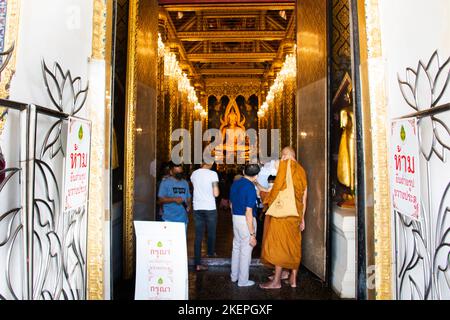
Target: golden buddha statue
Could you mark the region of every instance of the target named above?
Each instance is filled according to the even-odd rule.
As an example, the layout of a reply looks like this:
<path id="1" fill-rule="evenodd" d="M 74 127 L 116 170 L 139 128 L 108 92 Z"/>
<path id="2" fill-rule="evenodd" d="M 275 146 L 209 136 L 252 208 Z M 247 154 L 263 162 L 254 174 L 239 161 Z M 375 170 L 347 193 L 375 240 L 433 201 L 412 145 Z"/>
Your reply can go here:
<path id="1" fill-rule="evenodd" d="M 248 150 L 248 146 L 246 146 L 245 125 L 245 116 L 241 115 L 238 107 L 235 101 L 232 99 L 228 105 L 226 109 L 225 114 L 221 119 L 221 125 L 219 129 L 222 135 L 222 144 L 216 147 L 215 151 L 217 156 L 223 156 L 223 151 L 229 152 L 231 153 L 240 151 L 245 153 L 245 157 L 247 158 Z"/>
<path id="2" fill-rule="evenodd" d="M 235 101 L 232 99 L 226 109 L 224 117 L 220 120 L 221 122 L 220 130 L 222 134 L 223 141 L 228 142 L 227 138 L 234 138 L 238 140 L 242 137 L 245 132 L 245 117 L 241 115 L 238 107 Z M 240 141 L 235 141 L 235 144 Z"/>
<path id="3" fill-rule="evenodd" d="M 343 194 L 343 201 L 339 206 L 346 207 L 354 207 L 355 205 L 354 201 L 355 181 L 355 146 L 354 129 L 355 119 L 351 105 L 342 108 L 340 112 L 340 126 L 343 130 L 341 137 L 338 154 L 337 177 L 339 182 L 350 189 L 351 194 Z M 346 102 L 350 102 L 350 90 L 346 95 Z"/>

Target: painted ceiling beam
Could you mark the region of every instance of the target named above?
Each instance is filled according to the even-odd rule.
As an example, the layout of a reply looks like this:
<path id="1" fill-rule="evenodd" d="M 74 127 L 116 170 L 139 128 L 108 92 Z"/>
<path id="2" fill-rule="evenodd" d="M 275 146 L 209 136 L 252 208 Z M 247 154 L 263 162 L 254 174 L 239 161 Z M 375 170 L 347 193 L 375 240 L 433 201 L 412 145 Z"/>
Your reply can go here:
<path id="1" fill-rule="evenodd" d="M 189 32 L 178 32 L 177 35 L 178 39 L 182 41 L 200 41 L 209 40 L 219 42 L 237 42 L 257 40 L 264 40 L 268 41 L 277 40 L 283 40 L 286 35 L 286 31 L 248 31 L 242 30 L 240 31 L 211 31 Z"/>
<path id="2" fill-rule="evenodd" d="M 192 17 L 178 29 L 181 31 L 183 31 L 188 29 L 194 25 L 197 21 L 197 17 L 195 16 Z"/>
<path id="3" fill-rule="evenodd" d="M 215 75 L 224 74 L 243 75 L 247 74 L 252 75 L 261 75 L 264 73 L 265 69 L 256 69 L 252 68 L 247 69 L 243 68 L 217 68 L 213 69 L 207 69 L 201 70 L 200 68 L 199 73 L 202 75 Z"/>
<path id="4" fill-rule="evenodd" d="M 266 22 L 268 22 L 273 26 L 274 26 L 280 30 L 285 30 L 285 26 L 284 28 L 281 24 L 271 17 L 270 16 L 266 16 Z"/>
<path id="5" fill-rule="evenodd" d="M 189 61 L 194 62 L 213 63 L 230 62 L 261 62 L 272 61 L 277 57 L 276 53 L 208 53 L 206 54 L 188 54 L 187 57 Z"/>
<path id="6" fill-rule="evenodd" d="M 216 4 L 235 3 L 242 3 L 242 0 L 160 0 L 158 1 L 160 5 L 176 5 L 199 4 L 213 4 L 218 5 Z M 246 0 L 245 3 L 248 4 L 255 4 L 268 3 L 272 5 L 280 4 L 284 4 L 288 3 L 295 4 L 295 0 Z"/>
<path id="7" fill-rule="evenodd" d="M 160 1 L 160 5 L 163 5 L 167 11 L 196 11 L 200 10 L 205 11 L 230 11 L 230 8 L 234 12 L 254 10 L 295 10 L 295 3 L 294 1 L 282 3 L 275 3 L 272 1 L 267 1 L 265 4 L 260 1 L 257 3 L 242 2 L 242 0 L 231 1 L 227 1 L 227 3 L 220 4 L 214 3 L 216 4 L 199 3 L 195 4 L 167 4 L 161 3 L 161 0 Z M 237 3 L 240 6 L 236 6 Z"/>

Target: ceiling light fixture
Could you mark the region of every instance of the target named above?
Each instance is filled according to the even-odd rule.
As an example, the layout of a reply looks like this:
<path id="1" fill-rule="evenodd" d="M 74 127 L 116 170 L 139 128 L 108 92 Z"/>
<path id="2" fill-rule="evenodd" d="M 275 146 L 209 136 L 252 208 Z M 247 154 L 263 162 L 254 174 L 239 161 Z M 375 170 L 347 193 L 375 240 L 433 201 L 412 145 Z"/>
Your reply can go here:
<path id="1" fill-rule="evenodd" d="M 191 84 L 189 79 L 186 73 L 182 71 L 182 70 L 176 56 L 163 42 L 160 34 L 158 34 L 158 53 L 159 57 L 164 59 L 164 76 L 171 78 L 176 78 L 178 85 L 178 90 L 183 93 L 187 94 L 187 98 L 189 103 L 193 105 L 195 110 L 197 103 L 202 108 L 199 102 L 195 89 Z"/>
<path id="2" fill-rule="evenodd" d="M 285 82 L 295 80 L 297 72 L 296 59 L 296 45 L 294 48 L 294 53 L 287 55 L 279 73 L 277 75 L 274 82 L 270 88 L 265 100 L 260 107 L 258 113 L 258 117 L 263 118 L 269 109 L 275 98 L 275 96 L 283 91 Z"/>

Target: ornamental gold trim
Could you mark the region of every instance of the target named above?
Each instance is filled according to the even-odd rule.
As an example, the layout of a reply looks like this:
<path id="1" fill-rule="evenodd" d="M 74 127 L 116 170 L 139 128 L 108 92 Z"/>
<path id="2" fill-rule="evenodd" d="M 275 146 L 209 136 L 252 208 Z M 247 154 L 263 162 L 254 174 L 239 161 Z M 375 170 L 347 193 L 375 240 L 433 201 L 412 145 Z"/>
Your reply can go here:
<path id="1" fill-rule="evenodd" d="M 92 59 L 105 60 L 106 44 L 106 40 L 107 18 L 107 0 L 94 0 L 93 29 L 92 52 Z"/>
<path id="2" fill-rule="evenodd" d="M 388 109 L 386 88 L 387 80 L 385 64 L 383 60 L 380 22 L 379 5 L 379 0 L 366 0 L 358 4 L 358 15 L 360 35 L 362 88 L 363 108 L 367 113 L 367 121 L 371 123 L 364 131 L 364 135 L 371 140 L 371 149 L 365 156 L 371 156 L 370 162 L 366 162 L 366 166 L 371 167 L 373 179 L 369 179 L 373 185 L 374 209 L 370 208 L 370 213 L 373 209 L 373 229 L 372 242 L 368 242 L 373 248 L 367 247 L 368 254 L 375 263 L 375 299 L 393 299 L 392 288 L 392 265 L 391 212 L 389 182 L 388 169 L 388 159 L 386 146 L 388 145 L 388 135 L 386 123 L 388 119 Z M 366 223 L 368 230 L 372 227 L 370 219 Z"/>
<path id="3" fill-rule="evenodd" d="M 198 41 L 211 40 L 217 42 L 241 41 L 256 40 L 264 40 L 268 41 L 275 40 L 284 40 L 286 36 L 286 31 L 246 31 L 243 30 L 239 31 L 209 31 L 187 32 L 178 32 L 177 36 L 180 41 Z"/>
<path id="4" fill-rule="evenodd" d="M 231 60 L 234 62 L 261 62 L 272 61 L 277 57 L 277 53 L 257 53 L 251 52 L 249 53 L 217 53 L 187 54 L 188 60 L 192 62 L 199 62 L 210 63 L 227 62 Z"/>
<path id="5" fill-rule="evenodd" d="M 138 33 L 137 35 L 138 12 L 140 3 L 139 0 L 130 0 L 129 7 L 128 53 L 127 74 L 126 103 L 125 145 L 124 199 L 124 209 L 125 213 L 124 226 L 124 278 L 129 279 L 132 277 L 134 268 L 134 241 L 133 236 L 134 232 L 133 223 L 134 191 L 135 163 L 135 149 L 136 107 L 136 100 L 137 92 L 136 75 L 137 41 Z"/>
<path id="6" fill-rule="evenodd" d="M 206 15 L 208 11 L 226 11 L 227 14 L 239 13 L 243 11 L 247 11 L 252 10 L 256 11 L 265 10 L 291 10 L 295 9 L 295 3 L 279 3 L 274 1 L 271 3 L 245 3 L 244 1 L 238 6 L 236 6 L 236 3 L 222 4 L 178 4 L 164 5 L 164 8 L 168 11 L 204 11 Z"/>
<path id="7" fill-rule="evenodd" d="M 1 74 L 0 85 L 0 97 L 4 99 L 9 98 L 9 87 L 16 68 L 16 58 L 18 38 L 19 31 L 20 15 L 20 0 L 9 0 L 7 3 L 7 11 L 4 47 L 4 51 L 8 50 L 14 46 L 14 49 L 11 56 L 8 64 Z M 1 137 L 6 121 L 7 116 L 5 115 L 1 121 L 0 119 L 0 137 Z M 5 112 L 5 108 L 0 107 L 0 116 Z"/>
<path id="8" fill-rule="evenodd" d="M 260 84 L 251 85 L 247 85 L 228 83 L 224 82 L 221 86 L 207 86 L 206 91 L 207 97 L 214 96 L 219 99 L 223 96 L 227 96 L 231 99 L 235 99 L 236 97 L 240 95 L 247 99 L 253 95 L 259 96 L 260 90 Z"/>
<path id="9" fill-rule="evenodd" d="M 92 122 L 92 153 L 90 186 L 88 230 L 87 277 L 87 295 L 89 300 L 101 300 L 105 298 L 105 268 L 104 263 L 105 251 L 110 249 L 105 247 L 104 237 L 105 227 L 105 211 L 109 213 L 109 204 L 102 195 L 109 189 L 109 180 L 104 174 L 106 158 L 109 159 L 108 155 L 109 137 L 108 130 L 110 127 L 110 104 L 106 97 L 106 92 L 98 92 L 94 94 L 105 96 L 103 108 L 106 110 L 98 110 L 99 106 L 89 106 L 89 117 Z M 112 25 L 107 23 L 112 17 L 112 0 L 95 0 L 93 5 L 92 48 L 91 62 L 98 62 L 105 61 L 106 57 L 107 47 L 111 43 L 107 41 L 107 31 L 112 33 Z M 108 91 L 108 78 L 111 74 L 109 64 L 105 63 L 105 79 L 96 79 L 97 82 L 105 81 L 105 87 Z"/>

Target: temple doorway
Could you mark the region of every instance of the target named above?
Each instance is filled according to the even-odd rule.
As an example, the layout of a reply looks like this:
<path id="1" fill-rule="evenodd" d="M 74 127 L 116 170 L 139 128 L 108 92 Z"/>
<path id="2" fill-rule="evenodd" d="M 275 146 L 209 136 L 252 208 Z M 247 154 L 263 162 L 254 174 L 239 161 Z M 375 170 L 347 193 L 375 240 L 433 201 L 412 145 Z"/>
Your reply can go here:
<path id="1" fill-rule="evenodd" d="M 194 150 L 199 142 L 204 150 L 212 140 L 203 141 L 205 130 L 214 129 L 225 134 L 227 128 L 236 133 L 231 144 L 217 140 L 212 153 L 220 180 L 220 196 L 217 200 L 218 220 L 215 256 L 209 258 L 206 253 L 206 235 L 202 247 L 203 257 L 208 264 L 225 268 L 230 264 L 232 241 L 232 225 L 229 204 L 229 189 L 234 178 L 242 173 L 242 166 L 251 157 L 253 148 L 259 151 L 263 143 L 272 151 L 267 154 L 275 159 L 283 146 L 292 146 L 297 152 L 297 158 L 308 173 L 309 190 L 303 246 L 302 265 L 307 275 L 332 288 L 332 278 L 343 277 L 338 281 L 350 283 L 351 294 L 356 295 L 357 267 L 357 192 L 355 127 L 359 120 L 354 116 L 356 107 L 353 81 L 350 12 L 350 0 L 258 1 L 193 1 L 189 3 L 169 0 L 149 1 L 136 6 L 134 0 L 119 0 L 116 15 L 115 79 L 114 102 L 114 129 L 118 160 L 113 175 L 114 214 L 112 228 L 113 285 L 116 297 L 123 297 L 132 285 L 135 259 L 133 220 L 161 220 L 157 196 L 158 186 L 165 174 L 175 146 L 180 143 Z M 194 152 L 182 150 L 186 179 L 199 165 Z M 194 222 L 191 215 L 188 227 L 188 255 L 193 262 Z M 253 252 L 253 266 L 260 266 L 260 244 Z M 179 128 L 191 138 L 174 139 L 172 133 Z M 259 139 L 255 141 L 239 134 L 253 130 Z M 343 256 L 348 257 L 347 261 L 338 260 Z M 234 162 L 226 161 L 230 155 Z M 345 226 L 350 235 L 342 231 Z M 139 37 L 149 33 L 149 38 Z"/>

